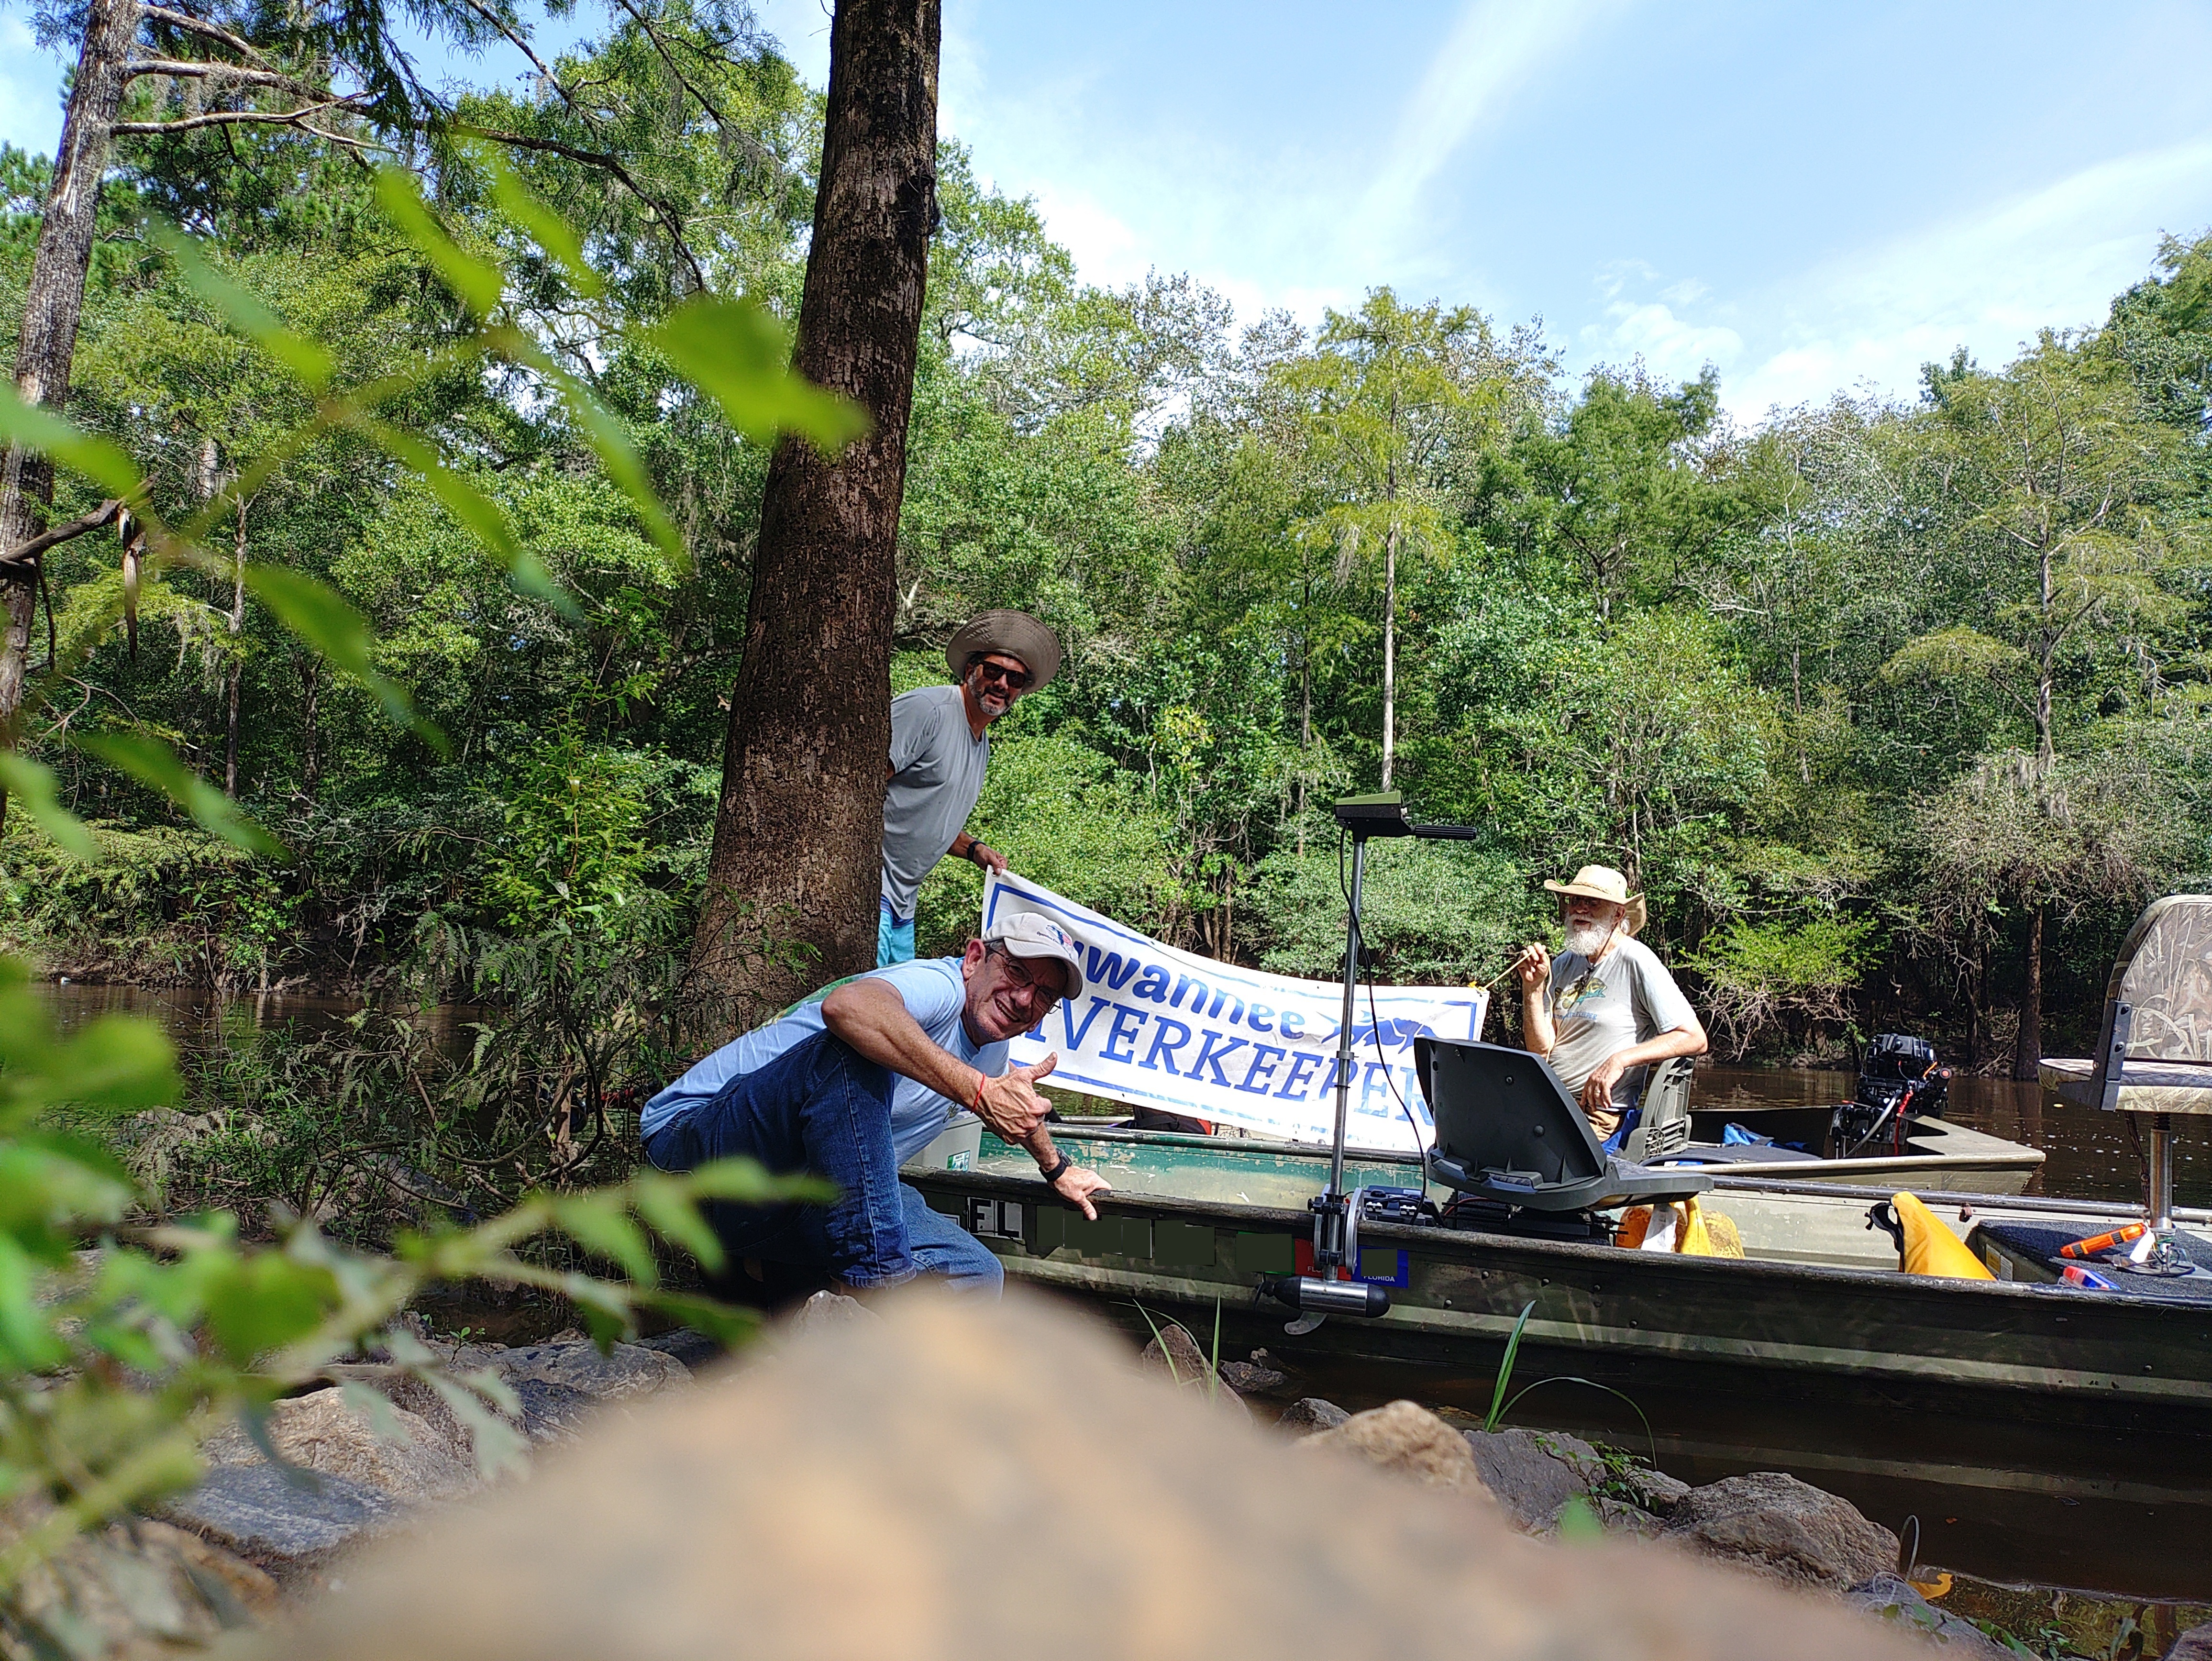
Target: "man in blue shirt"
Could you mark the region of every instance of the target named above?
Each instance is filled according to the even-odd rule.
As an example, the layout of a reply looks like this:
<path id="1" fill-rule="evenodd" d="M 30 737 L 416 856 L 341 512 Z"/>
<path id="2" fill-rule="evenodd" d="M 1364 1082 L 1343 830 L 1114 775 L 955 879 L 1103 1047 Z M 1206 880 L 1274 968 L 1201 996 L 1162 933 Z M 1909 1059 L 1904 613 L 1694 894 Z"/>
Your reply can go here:
<path id="1" fill-rule="evenodd" d="M 1051 1104 L 1034 1087 L 1056 1064 L 1056 1054 L 1031 1067 L 1006 1067 L 1008 1040 L 1039 1024 L 1061 996 L 1079 997 L 1083 986 L 1080 946 L 1063 928 L 1036 913 L 1012 913 L 956 957 L 907 963 L 836 983 L 706 1057 L 646 1104 L 640 1127 L 647 1158 L 662 1171 L 686 1171 L 720 1158 L 746 1155 L 778 1174 L 806 1171 L 830 1179 L 840 1193 L 830 1203 L 752 1208 L 713 1202 L 708 1210 L 729 1254 L 825 1270 L 852 1288 L 893 1285 L 923 1272 L 945 1275 L 955 1286 L 997 1292 L 1002 1277 L 996 1256 L 898 1178 L 898 1171 L 964 1107 L 1005 1140 L 1029 1149 L 1052 1189 L 1095 1220 L 1091 1196 L 1109 1185 L 1057 1151 L 1043 1123 Z"/>

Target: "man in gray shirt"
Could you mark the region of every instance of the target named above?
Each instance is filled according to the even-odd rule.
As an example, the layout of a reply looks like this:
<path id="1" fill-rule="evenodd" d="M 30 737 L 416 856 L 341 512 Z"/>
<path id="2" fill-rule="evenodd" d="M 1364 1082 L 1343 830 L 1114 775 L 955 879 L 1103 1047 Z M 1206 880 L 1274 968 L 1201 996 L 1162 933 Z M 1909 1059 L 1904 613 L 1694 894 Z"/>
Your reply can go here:
<path id="1" fill-rule="evenodd" d="M 970 837 L 963 828 L 983 786 L 989 755 L 988 727 L 1006 714 L 1019 697 L 1046 684 L 1056 672 L 1061 655 L 1058 641 L 1048 626 L 1018 611 L 981 612 L 957 631 L 946 647 L 946 660 L 955 684 L 911 690 L 894 698 L 884 819 L 878 968 L 914 959 L 916 898 L 920 885 L 947 852 L 969 859 L 988 871 L 1005 871 L 1006 857 Z"/>
<path id="2" fill-rule="evenodd" d="M 1673 1056 L 1702 1055 L 1708 1047 L 1707 1033 L 1671 975 L 1653 952 L 1634 938 L 1646 920 L 1642 895 L 1630 895 L 1624 875 L 1607 867 L 1585 866 L 1569 884 L 1546 880 L 1545 889 L 1560 896 L 1565 946 L 1556 959 L 1538 942 L 1526 946 L 1516 964 L 1522 986 L 1524 1043 L 1530 1052 L 1545 1058 L 1577 1098 L 1600 1140 L 1611 1136 L 1638 1099 L 1650 1063 Z"/>

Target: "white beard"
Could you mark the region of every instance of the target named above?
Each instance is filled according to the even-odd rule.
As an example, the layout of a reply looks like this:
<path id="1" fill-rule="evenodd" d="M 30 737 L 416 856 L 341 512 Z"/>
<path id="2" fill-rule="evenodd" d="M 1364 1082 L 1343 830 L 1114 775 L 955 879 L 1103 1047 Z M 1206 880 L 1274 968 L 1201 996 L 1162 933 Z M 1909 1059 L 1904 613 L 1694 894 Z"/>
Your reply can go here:
<path id="1" fill-rule="evenodd" d="M 1604 925 L 1593 923 L 1582 927 L 1568 926 L 1565 935 L 1564 950 L 1590 959 L 1606 946 L 1613 930 Z"/>

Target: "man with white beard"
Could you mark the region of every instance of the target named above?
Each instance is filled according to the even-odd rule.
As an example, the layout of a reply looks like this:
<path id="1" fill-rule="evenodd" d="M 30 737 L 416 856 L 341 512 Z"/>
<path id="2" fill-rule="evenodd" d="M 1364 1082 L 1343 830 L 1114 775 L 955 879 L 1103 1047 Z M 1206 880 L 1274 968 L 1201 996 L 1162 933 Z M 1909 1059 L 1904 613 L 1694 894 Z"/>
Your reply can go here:
<path id="1" fill-rule="evenodd" d="M 1702 1055 L 1709 1046 L 1705 1030 L 1670 973 L 1652 952 L 1634 938 L 1646 922 L 1643 897 L 1630 894 L 1623 873 L 1608 867 L 1586 865 L 1569 884 L 1547 880 L 1544 888 L 1559 896 L 1565 942 L 1556 959 L 1538 942 L 1526 946 L 1515 965 L 1522 986 L 1524 1043 L 1529 1052 L 1546 1059 L 1577 1099 L 1601 1141 L 1613 1135 L 1626 1110 L 1636 1104 L 1651 1063 L 1675 1056 Z"/>

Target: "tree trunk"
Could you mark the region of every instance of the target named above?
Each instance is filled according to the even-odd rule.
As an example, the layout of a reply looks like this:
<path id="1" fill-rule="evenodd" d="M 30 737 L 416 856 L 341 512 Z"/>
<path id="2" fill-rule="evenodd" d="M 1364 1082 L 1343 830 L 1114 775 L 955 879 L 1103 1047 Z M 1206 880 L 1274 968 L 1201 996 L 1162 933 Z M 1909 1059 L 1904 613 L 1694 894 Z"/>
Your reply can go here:
<path id="1" fill-rule="evenodd" d="M 246 503 L 241 500 L 237 506 L 237 527 L 234 563 L 232 602 L 228 621 L 232 650 L 228 669 L 226 695 L 225 793 L 235 798 L 237 793 L 240 688 L 242 665 L 240 641 L 246 593 L 244 577 L 246 538 Z"/>
<path id="2" fill-rule="evenodd" d="M 833 23 L 823 163 L 793 366 L 812 381 L 858 400 L 871 414 L 872 431 L 833 462 L 802 441 L 787 439 L 774 455 L 766 484 L 742 665 L 732 695 L 722 788 L 692 964 L 696 1037 L 712 1040 L 785 1005 L 825 981 L 873 966 L 889 723 L 889 671 L 896 597 L 895 553 L 929 239 L 936 219 L 934 161 L 940 0 L 839 0 Z"/>
<path id="3" fill-rule="evenodd" d="M 2043 989 L 2043 947 L 2045 908 L 2039 904 L 2033 910 L 2026 953 L 2026 970 L 2012 1076 L 2016 1080 L 2033 1080 L 2038 1078 L 2040 1056 L 2040 1020 Z"/>
<path id="4" fill-rule="evenodd" d="M 1394 524 L 1386 537 L 1386 567 L 1382 678 L 1383 711 L 1382 745 L 1381 789 L 1389 790 L 1392 786 L 1395 746 L 1395 561 L 1398 542 L 1397 528 Z"/>
<path id="5" fill-rule="evenodd" d="M 100 182 L 126 78 L 124 71 L 143 12 L 137 0 L 91 0 L 78 64 L 34 255 L 20 336 L 15 377 L 16 393 L 26 404 L 58 409 L 64 405 L 95 228 Z M 13 747 L 25 684 L 38 581 L 35 562 L 0 570 L 0 745 Z M 13 548 L 37 533 L 52 496 L 52 470 L 46 459 L 10 445 L 0 476 L 0 548 Z M 0 816 L 4 816 L 5 795 L 0 793 Z"/>
<path id="6" fill-rule="evenodd" d="M 302 660 L 303 697 L 302 748 L 302 794 L 312 803 L 319 784 L 319 702 L 321 662 L 319 654 L 307 654 Z"/>

